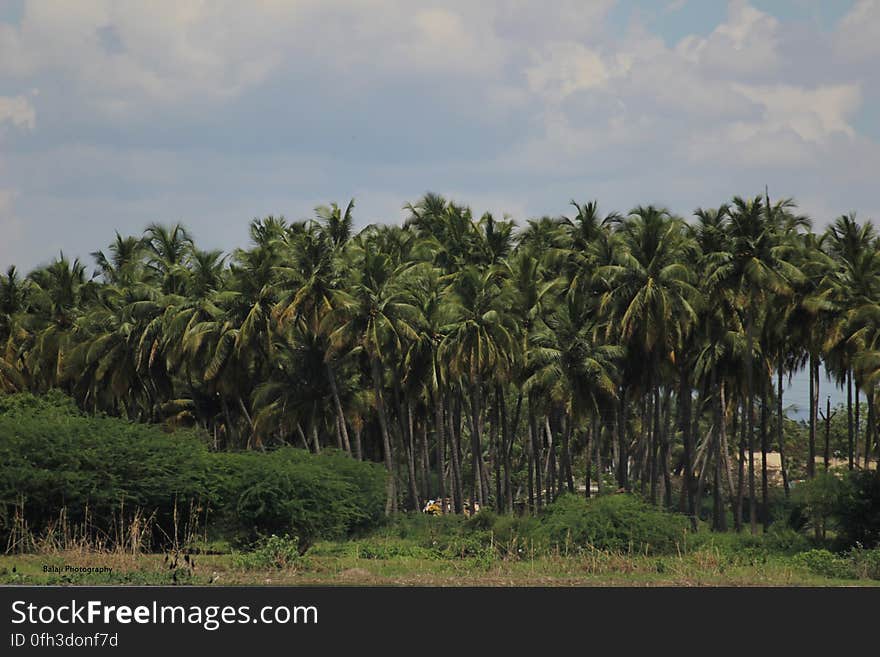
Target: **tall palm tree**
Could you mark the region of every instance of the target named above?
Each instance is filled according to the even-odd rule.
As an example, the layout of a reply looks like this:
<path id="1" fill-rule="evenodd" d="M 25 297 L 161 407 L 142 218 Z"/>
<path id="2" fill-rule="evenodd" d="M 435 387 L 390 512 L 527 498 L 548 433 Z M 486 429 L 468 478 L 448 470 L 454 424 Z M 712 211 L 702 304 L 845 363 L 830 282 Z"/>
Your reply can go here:
<path id="1" fill-rule="evenodd" d="M 651 206 L 640 206 L 632 210 L 627 221 L 618 224 L 624 248 L 617 253 L 615 263 L 601 268 L 601 275 L 610 279 L 610 288 L 601 301 L 600 309 L 609 315 L 608 338 L 614 330 L 616 335 L 643 364 L 643 384 L 653 407 L 653 427 L 649 432 L 647 425 L 643 429 L 643 438 L 648 455 L 651 498 L 656 502 L 658 470 L 658 450 L 660 446 L 660 395 L 662 368 L 675 361 L 675 350 L 696 319 L 693 303 L 697 297 L 693 273 L 686 264 L 694 246 L 688 238 L 682 221 L 664 209 Z"/>
<path id="2" fill-rule="evenodd" d="M 524 385 L 527 391 L 533 388 L 545 391 L 553 401 L 563 406 L 569 416 L 568 429 L 563 435 L 563 476 L 567 477 L 569 488 L 573 493 L 571 478 L 571 458 L 568 448 L 571 432 L 583 430 L 588 420 L 593 419 L 596 429 L 604 409 L 615 403 L 617 387 L 617 361 L 624 355 L 624 349 L 618 345 L 598 343 L 599 332 L 591 319 L 592 309 L 575 296 L 568 296 L 552 309 L 546 320 L 546 328 L 536 331 L 531 338 L 529 349 L 531 375 Z M 586 497 L 590 497 L 590 470 L 587 466 Z M 591 450 L 588 442 L 586 449 L 586 459 L 589 464 Z M 599 442 L 599 436 L 594 433 L 590 438 Z"/>
<path id="3" fill-rule="evenodd" d="M 385 399 L 383 370 L 391 370 L 395 374 L 404 350 L 404 339 L 418 339 L 417 324 L 417 309 L 409 303 L 396 285 L 395 274 L 389 255 L 373 248 L 368 239 L 355 244 L 350 251 L 352 262 L 351 273 L 353 278 L 347 291 L 335 290 L 331 309 L 322 322 L 321 330 L 329 336 L 331 353 L 362 353 L 368 361 L 377 413 L 382 437 L 384 458 L 388 476 L 388 502 L 385 512 L 394 513 L 397 509 L 397 497 L 391 431 Z"/>
<path id="4" fill-rule="evenodd" d="M 483 476 L 484 463 L 482 458 L 483 388 L 491 376 L 510 369 L 515 344 L 508 314 L 510 289 L 502 283 L 502 273 L 496 268 L 481 270 L 475 266 L 469 266 L 457 273 L 452 282 L 449 325 L 444 329 L 446 334 L 440 346 L 441 358 L 448 362 L 451 374 L 460 378 L 469 396 L 471 421 L 472 499 L 482 505 L 488 502 L 488 483 Z"/>

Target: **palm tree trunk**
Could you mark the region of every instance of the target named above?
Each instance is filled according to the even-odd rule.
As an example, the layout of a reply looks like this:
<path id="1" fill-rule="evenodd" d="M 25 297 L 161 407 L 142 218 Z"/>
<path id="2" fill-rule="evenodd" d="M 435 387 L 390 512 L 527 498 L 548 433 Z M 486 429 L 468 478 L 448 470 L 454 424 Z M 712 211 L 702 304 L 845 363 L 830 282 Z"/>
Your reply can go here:
<path id="1" fill-rule="evenodd" d="M 386 487 L 387 497 L 385 515 L 395 514 L 397 510 L 396 488 L 392 447 L 387 420 L 386 412 L 382 390 L 382 384 L 380 366 L 378 359 L 374 357 L 371 360 L 371 368 L 377 412 L 383 443 L 383 451 L 385 464 L 388 477 Z"/>
<path id="2" fill-rule="evenodd" d="M 511 426 L 508 420 L 505 397 L 502 389 L 501 400 L 501 414 L 503 445 L 504 486 L 505 496 L 505 508 L 511 514 L 514 510 L 514 496 L 512 486 L 512 457 L 513 439 Z M 518 425 L 523 396 L 521 391 L 518 396 L 514 417 L 513 431 Z"/>
<path id="3" fill-rule="evenodd" d="M 297 426 L 297 432 L 301 440 L 303 447 L 306 451 L 310 451 L 309 444 L 302 426 L 298 421 Z"/>
<path id="4" fill-rule="evenodd" d="M 586 434 L 585 457 L 586 472 L 585 475 L 585 496 L 588 500 L 591 496 L 591 494 L 592 444 L 598 442 L 597 433 L 598 425 L 594 420 L 592 428 L 588 429 Z"/>
<path id="5" fill-rule="evenodd" d="M 790 493 L 790 487 L 785 452 L 784 427 L 783 400 L 783 356 L 781 348 L 777 373 L 777 441 L 780 454 L 781 471 L 785 497 L 788 498 Z"/>
<path id="6" fill-rule="evenodd" d="M 659 385 L 653 386 L 652 403 L 652 423 L 650 447 L 650 487 L 651 503 L 655 505 L 658 503 L 659 471 L 660 467 L 660 457 L 659 453 L 660 447 L 661 416 L 660 389 Z"/>
<path id="7" fill-rule="evenodd" d="M 530 513 L 537 513 L 534 476 L 536 460 L 534 449 L 535 442 L 534 431 L 534 424 L 530 413 L 528 429 L 529 437 L 529 441 L 527 449 L 528 463 L 528 507 Z"/>
<path id="8" fill-rule="evenodd" d="M 767 461 L 768 449 L 768 433 L 769 429 L 768 398 L 766 392 L 762 395 L 760 428 L 761 434 L 761 452 L 762 456 L 761 473 L 762 502 L 761 507 L 761 515 L 764 534 L 768 531 L 770 522 L 769 511 L 769 491 Z"/>
<path id="9" fill-rule="evenodd" d="M 747 363 L 747 434 L 749 465 L 748 475 L 749 487 L 749 513 L 751 533 L 757 535 L 757 516 L 755 482 L 754 445 L 754 398 L 755 394 L 754 379 L 753 349 L 754 339 L 754 324 L 750 301 L 748 310 L 747 347 L 746 357 Z"/>
<path id="10" fill-rule="evenodd" d="M 639 458 L 641 462 L 639 467 L 641 487 L 640 488 L 643 495 L 650 498 L 650 489 L 652 482 L 653 465 L 652 458 L 654 453 L 652 441 L 653 411 L 653 390 L 650 388 L 644 396 L 642 408 L 643 426 L 643 434 L 639 450 Z"/>
<path id="11" fill-rule="evenodd" d="M 418 491 L 415 461 L 415 449 L 413 431 L 413 417 L 411 405 L 408 400 L 404 400 L 404 405 L 406 418 L 404 427 L 405 449 L 407 461 L 408 481 L 408 488 L 410 508 L 415 511 L 420 510 L 420 503 Z"/>
<path id="12" fill-rule="evenodd" d="M 746 404 L 740 402 L 740 413 L 741 411 L 738 457 L 738 472 L 735 521 L 735 530 L 740 533 L 743 528 L 743 510 L 745 477 L 745 467 L 746 449 L 745 445 L 746 437 L 745 435 L 747 423 L 746 416 Z"/>
<path id="13" fill-rule="evenodd" d="M 240 395 L 236 395 L 238 405 L 247 422 L 249 429 L 248 437 L 246 441 L 246 449 L 251 449 L 253 446 L 262 447 L 262 443 L 258 444 L 255 444 L 258 440 L 255 435 L 255 424 L 243 400 Z"/>
<path id="14" fill-rule="evenodd" d="M 536 508 L 540 512 L 543 506 L 541 469 L 543 460 L 542 447 L 542 439 L 538 431 L 537 420 L 534 411 L 533 399 L 530 396 L 529 403 L 529 415 L 530 431 L 532 442 L 532 451 L 534 463 Z"/>
<path id="15" fill-rule="evenodd" d="M 471 507 L 472 513 L 475 508 L 474 504 L 478 502 L 481 508 L 484 504 L 483 496 L 481 454 L 482 448 L 480 430 L 479 416 L 481 412 L 478 389 L 479 385 L 477 381 L 472 378 L 471 385 L 471 446 L 472 458 Z"/>
<path id="16" fill-rule="evenodd" d="M 854 433 L 855 453 L 855 461 L 858 465 L 858 456 L 859 444 L 861 436 L 860 417 L 860 386 L 858 381 L 856 378 L 854 381 Z"/>
<path id="17" fill-rule="evenodd" d="M 462 394 L 458 387 L 455 394 L 453 410 L 449 417 L 450 423 L 450 437 L 452 441 L 450 448 L 453 470 L 453 489 L 455 509 L 456 513 L 460 514 L 463 512 L 464 496 L 462 469 L 461 430 L 461 418 Z"/>
<path id="18" fill-rule="evenodd" d="M 807 477 L 811 479 L 816 476 L 816 417 L 819 413 L 819 364 L 817 363 L 815 354 L 810 353 L 810 363 L 808 367 L 810 368 L 810 428 L 809 449 L 807 459 Z"/>
<path id="19" fill-rule="evenodd" d="M 663 478 L 664 494 L 664 502 L 667 509 L 672 509 L 672 488 L 670 468 L 670 446 L 672 393 L 671 388 L 667 387 L 665 392 L 664 415 L 662 426 L 661 441 L 660 445 L 661 449 L 660 461 L 661 473 Z"/>
<path id="20" fill-rule="evenodd" d="M 715 458 L 713 472 L 713 531 L 721 532 L 726 530 L 726 512 L 722 498 L 722 490 L 723 484 L 721 472 L 722 464 L 722 459 L 720 451 L 720 430 L 717 428 L 713 438 L 714 458 Z"/>
<path id="21" fill-rule="evenodd" d="M 316 405 L 313 405 L 313 410 L 310 422 L 310 430 L 312 435 L 312 439 L 315 451 L 316 454 L 320 454 L 321 449 L 318 429 L 317 412 Z"/>
<path id="22" fill-rule="evenodd" d="M 718 397 L 715 407 L 715 424 L 713 437 L 715 454 L 715 462 L 713 484 L 713 530 L 722 531 L 726 530 L 726 512 L 722 499 L 723 482 L 721 472 L 723 462 L 722 449 L 726 450 L 726 445 L 723 440 L 725 429 L 725 410 L 724 387 L 723 382 L 718 387 Z M 713 387 L 717 376 L 717 371 L 713 366 L 712 375 Z"/>
<path id="23" fill-rule="evenodd" d="M 430 458 L 428 433 L 429 417 L 426 415 L 422 420 L 420 424 L 420 448 L 419 471 L 421 500 L 426 501 L 431 497 L 430 474 Z"/>
<path id="24" fill-rule="evenodd" d="M 557 466 L 556 461 L 556 447 L 549 419 L 549 416 L 544 416 L 544 428 L 547 438 L 547 456 L 545 468 L 546 497 L 548 504 L 556 499 L 555 489 L 556 485 Z"/>
<path id="25" fill-rule="evenodd" d="M 237 435 L 225 397 L 221 394 L 221 407 L 223 412 L 225 427 L 226 425 L 226 436 L 227 444 L 234 445 L 237 443 Z"/>
<path id="26" fill-rule="evenodd" d="M 870 387 L 866 394 L 867 408 L 867 418 L 865 432 L 865 442 L 864 465 L 865 470 L 869 470 L 871 452 L 876 429 L 875 424 L 874 393 Z M 878 473 L 880 473 L 880 466 L 878 466 Z"/>
<path id="27" fill-rule="evenodd" d="M 595 451 L 597 475 L 597 495 L 601 496 L 603 492 L 603 444 L 602 435 L 604 427 L 600 425 L 599 414 L 595 413 L 594 419 Z"/>
<path id="28" fill-rule="evenodd" d="M 694 495 L 695 495 L 693 475 L 694 471 L 693 457 L 694 453 L 693 435 L 691 431 L 691 391 L 689 373 L 685 360 L 680 368 L 679 419 L 684 451 L 684 486 L 686 491 L 687 507 L 687 512 L 691 520 L 692 530 L 697 531 L 697 521 Z"/>
<path id="29" fill-rule="evenodd" d="M 563 460 L 562 467 L 569 493 L 574 493 L 575 489 L 573 480 L 571 458 L 570 443 L 574 427 L 574 417 L 569 415 L 566 419 L 566 426 L 563 433 L 562 444 L 562 458 Z M 588 463 L 589 461 L 589 448 L 588 450 Z"/>
<path id="30" fill-rule="evenodd" d="M 504 512 L 503 480 L 501 472 L 502 450 L 502 439 L 503 431 L 501 425 L 501 386 L 496 384 L 496 389 L 495 402 L 492 415 L 494 423 L 492 434 L 493 438 L 493 448 L 492 461 L 495 478 L 495 507 L 498 512 Z"/>
<path id="31" fill-rule="evenodd" d="M 828 396 L 826 402 L 826 410 L 824 418 L 825 426 L 825 433 L 823 455 L 823 467 L 825 472 L 829 471 L 830 463 L 830 423 L 832 416 L 830 404 L 830 396 Z"/>
<path id="32" fill-rule="evenodd" d="M 626 435 L 627 388 L 621 384 L 618 405 L 618 420 L 617 424 L 618 428 L 618 484 L 619 488 L 628 491 L 630 490 L 628 467 L 629 454 L 628 453 Z"/>
<path id="33" fill-rule="evenodd" d="M 351 448 L 344 412 L 341 403 L 334 373 L 331 365 L 328 361 L 326 364 L 326 370 L 331 390 L 334 405 L 337 416 L 337 420 L 342 440 L 343 449 L 351 456 Z"/>
<path id="34" fill-rule="evenodd" d="M 726 390 L 723 380 L 720 387 L 720 397 L 722 412 L 722 421 L 720 425 L 721 451 L 721 457 L 723 460 L 725 477 L 730 500 L 731 511 L 735 513 L 736 503 L 736 499 L 733 476 L 733 471 L 730 459 L 730 453 L 731 451 L 727 436 L 726 418 L 727 414 L 727 404 L 725 396 Z M 732 411 L 733 417 L 733 422 L 731 428 L 731 432 L 735 437 L 736 431 L 736 405 L 734 402 Z"/>
<path id="35" fill-rule="evenodd" d="M 847 381 L 847 409 L 848 431 L 848 469 L 853 471 L 854 467 L 855 452 L 854 445 L 853 403 L 852 394 L 852 372 L 851 368 L 847 367 L 846 377 Z"/>
<path id="36" fill-rule="evenodd" d="M 354 458 L 359 461 L 363 460 L 363 453 L 361 436 L 362 432 L 362 422 L 359 421 L 354 428 L 354 443 L 353 448 L 354 454 Z"/>
<path id="37" fill-rule="evenodd" d="M 439 497 L 441 501 L 441 513 L 445 513 L 446 509 L 446 501 L 445 447 L 444 424 L 444 396 L 441 390 L 436 390 L 436 397 L 433 401 L 435 416 L 436 448 L 436 459 L 437 465 Z"/>
<path id="38" fill-rule="evenodd" d="M 341 451 L 343 450 L 342 443 L 342 436 L 341 431 L 339 425 L 339 421 L 338 416 L 334 416 L 334 420 L 336 440 L 336 447 Z"/>
<path id="39" fill-rule="evenodd" d="M 490 476 L 488 467 L 486 461 L 481 458 L 481 477 L 483 498 L 486 505 L 490 505 L 490 495 L 489 486 Z"/>

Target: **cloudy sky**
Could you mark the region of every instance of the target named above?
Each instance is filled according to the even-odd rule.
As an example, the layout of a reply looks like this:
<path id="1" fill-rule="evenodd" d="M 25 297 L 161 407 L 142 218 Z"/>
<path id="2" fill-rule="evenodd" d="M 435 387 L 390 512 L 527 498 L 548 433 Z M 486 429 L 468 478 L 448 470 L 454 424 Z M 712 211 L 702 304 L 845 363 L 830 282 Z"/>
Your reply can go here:
<path id="1" fill-rule="evenodd" d="M 358 223 L 402 220 L 401 204 L 431 190 L 521 221 L 536 215 L 566 213 L 569 199 L 598 199 L 605 209 L 625 210 L 637 203 L 656 202 L 687 216 L 697 205 L 715 205 L 735 194 L 756 194 L 768 183 L 772 196 L 794 196 L 819 226 L 845 210 L 880 219 L 876 180 L 880 165 L 880 0 L 827 1 L 791 0 L 550 0 L 410 1 L 398 0 L 154 0 L 138 3 L 107 0 L 0 0 L 0 266 L 32 267 L 63 251 L 83 257 L 110 242 L 114 231 L 136 234 L 149 222 L 185 222 L 203 247 L 229 248 L 246 243 L 247 221 L 270 213 L 304 219 L 316 204 L 356 197 Z"/>

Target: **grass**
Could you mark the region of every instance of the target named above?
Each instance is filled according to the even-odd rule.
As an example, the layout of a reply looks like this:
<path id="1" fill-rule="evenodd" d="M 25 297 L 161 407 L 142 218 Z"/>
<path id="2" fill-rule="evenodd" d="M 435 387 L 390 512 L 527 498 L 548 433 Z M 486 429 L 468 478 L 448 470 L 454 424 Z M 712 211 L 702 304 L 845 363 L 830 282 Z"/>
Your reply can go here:
<path id="1" fill-rule="evenodd" d="M 566 553 L 561 549 L 530 554 L 528 548 L 502 557 L 502 550 L 457 556 L 444 550 L 432 550 L 413 541 L 382 534 L 357 540 L 317 543 L 304 555 L 279 567 L 241 558 L 242 554 L 173 555 L 78 551 L 0 556 L 0 584 L 61 585 L 167 585 L 171 584 L 220 585 L 359 585 L 428 586 L 870 586 L 880 585 L 880 580 L 828 577 L 812 572 L 806 564 L 792 555 L 774 554 L 759 550 L 732 550 L 726 538 L 717 543 L 709 540 L 687 554 L 651 556 L 586 549 Z M 44 568 L 69 566 L 113 569 L 108 573 L 68 573 L 44 572 Z"/>

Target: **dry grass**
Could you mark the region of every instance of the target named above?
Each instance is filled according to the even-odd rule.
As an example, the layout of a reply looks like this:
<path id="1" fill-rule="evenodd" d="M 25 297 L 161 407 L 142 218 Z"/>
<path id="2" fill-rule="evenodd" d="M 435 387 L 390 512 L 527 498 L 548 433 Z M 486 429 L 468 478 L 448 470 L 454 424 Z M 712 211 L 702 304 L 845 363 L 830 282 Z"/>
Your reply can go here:
<path id="1" fill-rule="evenodd" d="M 362 559 L 355 556 L 308 556 L 294 568 L 249 570 L 235 567 L 231 555 L 142 554 L 72 550 L 48 554 L 8 555 L 0 558 L 0 584 L 137 584 L 296 585 L 384 586 L 484 586 L 488 587 L 547 586 L 845 586 L 880 584 L 870 580 L 830 580 L 796 568 L 781 558 L 758 564 L 735 564 L 715 550 L 701 550 L 690 555 L 659 558 L 614 554 L 597 551 L 578 556 L 549 556 L 518 561 L 498 560 L 487 567 L 467 559 L 424 559 L 401 557 L 386 559 Z M 89 568 L 112 568 L 112 574 L 67 576 L 43 572 L 43 566 L 62 566 L 67 564 Z"/>
<path id="2" fill-rule="evenodd" d="M 82 519 L 76 522 L 70 520 L 67 507 L 61 507 L 56 518 L 48 521 L 40 533 L 33 532 L 27 522 L 22 499 L 14 508 L 11 526 L 5 551 L 6 555 L 19 554 L 69 555 L 114 554 L 140 555 L 150 551 L 157 540 L 172 552 L 183 552 L 206 538 L 204 525 L 201 521 L 200 511 L 192 501 L 186 511 L 179 509 L 176 498 L 173 510 L 171 535 L 164 531 L 156 522 L 155 512 L 146 514 L 141 508 L 127 508 L 123 500 L 114 513 L 108 530 L 103 529 L 95 522 L 90 509 L 86 506 Z"/>

